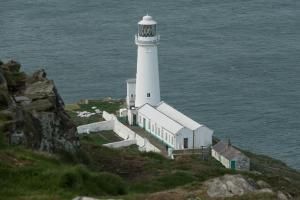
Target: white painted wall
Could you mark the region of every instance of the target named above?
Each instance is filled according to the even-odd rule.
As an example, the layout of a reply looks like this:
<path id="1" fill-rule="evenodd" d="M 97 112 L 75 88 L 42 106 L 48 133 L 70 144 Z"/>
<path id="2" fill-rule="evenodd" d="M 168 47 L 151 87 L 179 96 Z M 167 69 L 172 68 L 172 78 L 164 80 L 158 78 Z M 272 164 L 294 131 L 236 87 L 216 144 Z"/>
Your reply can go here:
<path id="1" fill-rule="evenodd" d="M 127 81 L 127 95 L 126 99 L 127 107 L 130 108 L 130 107 L 135 105 L 136 89 L 136 85 L 135 81 L 132 80 L 134 79 L 130 79 L 128 80 Z"/>
<path id="2" fill-rule="evenodd" d="M 109 121 L 104 121 L 93 123 L 88 124 L 79 126 L 77 128 L 78 133 L 80 134 L 85 133 L 96 132 L 106 130 L 112 130 L 114 126 L 114 121 L 112 120 L 107 120 Z"/>
<path id="3" fill-rule="evenodd" d="M 118 120 L 115 115 L 107 113 L 106 111 L 103 111 L 103 118 L 106 120 L 113 120 L 114 124 L 113 127 L 113 131 L 125 140 L 135 140 L 137 145 L 138 145 L 140 150 L 150 152 L 148 151 L 159 152 L 161 151 L 153 145 L 145 138 L 144 138 L 137 134 L 126 126 L 120 122 Z"/>
<path id="4" fill-rule="evenodd" d="M 212 130 L 205 126 L 203 126 L 199 127 L 196 131 L 195 129 L 195 145 L 197 148 L 201 148 L 202 146 L 207 147 L 211 145 L 212 145 L 212 140 L 213 130 Z"/>
<path id="5" fill-rule="evenodd" d="M 221 155 L 213 149 L 211 151 L 212 158 L 213 156 L 217 161 L 221 162 L 221 164 L 227 168 L 230 168 L 230 161 L 223 156 Z"/>
<path id="6" fill-rule="evenodd" d="M 126 147 L 137 143 L 136 142 L 135 140 L 124 140 L 122 141 L 115 142 L 111 143 L 109 143 L 102 145 L 104 146 L 112 148 L 117 148 Z"/>
<path id="7" fill-rule="evenodd" d="M 138 125 L 143 128 L 158 139 L 163 141 L 164 143 L 173 148 L 177 148 L 175 147 L 176 141 L 176 133 L 172 133 L 172 132 L 165 129 L 163 125 L 157 121 L 151 120 L 146 116 L 140 113 L 138 113 L 138 117 L 137 122 Z M 145 122 L 146 127 L 145 128 L 143 122 L 145 118 Z M 172 141 L 172 137 L 173 139 L 173 144 Z M 149 126 L 150 123 L 150 128 Z"/>

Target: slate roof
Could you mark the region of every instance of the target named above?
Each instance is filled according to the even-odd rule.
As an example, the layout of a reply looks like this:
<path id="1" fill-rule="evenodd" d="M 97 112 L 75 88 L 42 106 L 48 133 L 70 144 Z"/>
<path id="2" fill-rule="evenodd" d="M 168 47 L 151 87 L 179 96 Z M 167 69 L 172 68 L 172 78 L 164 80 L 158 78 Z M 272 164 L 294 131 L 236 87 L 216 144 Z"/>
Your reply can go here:
<path id="1" fill-rule="evenodd" d="M 231 160 L 238 156 L 245 156 L 244 154 L 232 146 L 227 142 L 223 141 L 221 141 L 219 142 L 212 147 L 214 150 L 229 160 Z"/>

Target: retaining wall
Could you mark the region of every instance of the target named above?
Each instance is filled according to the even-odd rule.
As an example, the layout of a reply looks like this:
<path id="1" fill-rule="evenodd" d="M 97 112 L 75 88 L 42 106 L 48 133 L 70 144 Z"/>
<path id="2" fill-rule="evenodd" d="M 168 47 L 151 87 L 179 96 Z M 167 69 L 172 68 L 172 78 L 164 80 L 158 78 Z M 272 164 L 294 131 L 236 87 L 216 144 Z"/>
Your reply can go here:
<path id="1" fill-rule="evenodd" d="M 126 147 L 137 143 L 136 142 L 135 140 L 122 140 L 124 141 L 120 141 L 111 143 L 104 144 L 103 146 L 106 146 L 111 148 L 115 148 Z"/>
<path id="2" fill-rule="evenodd" d="M 114 124 L 114 120 L 110 120 L 108 121 L 104 121 L 93 123 L 88 124 L 79 126 L 77 128 L 78 133 L 80 134 L 84 133 L 97 132 L 105 130 L 113 130 Z"/>
<path id="3" fill-rule="evenodd" d="M 120 122 L 115 115 L 107 113 L 106 111 L 103 111 L 102 117 L 107 121 L 103 121 L 89 124 L 83 125 L 77 127 L 77 130 L 79 134 L 85 133 L 96 132 L 106 130 L 113 130 L 117 135 L 121 137 L 124 141 L 117 142 L 105 144 L 104 146 L 108 146 L 114 148 L 118 148 L 122 146 L 120 145 L 127 145 L 127 147 L 129 143 L 136 144 L 139 146 L 139 150 L 148 152 L 151 151 L 156 152 L 160 152 L 160 150 L 153 145 L 148 141 L 148 139 L 142 137 Z"/>
<path id="4" fill-rule="evenodd" d="M 103 118 L 106 120 L 114 120 L 114 126 L 113 131 L 117 134 L 122 138 L 126 140 L 135 140 L 137 145 L 139 146 L 139 150 L 142 151 L 147 151 L 145 152 L 151 151 L 156 152 L 160 152 L 160 150 L 149 142 L 148 139 L 144 138 L 137 134 L 129 128 L 120 122 L 118 120 L 116 116 L 112 114 L 110 114 L 105 111 L 103 111 Z"/>

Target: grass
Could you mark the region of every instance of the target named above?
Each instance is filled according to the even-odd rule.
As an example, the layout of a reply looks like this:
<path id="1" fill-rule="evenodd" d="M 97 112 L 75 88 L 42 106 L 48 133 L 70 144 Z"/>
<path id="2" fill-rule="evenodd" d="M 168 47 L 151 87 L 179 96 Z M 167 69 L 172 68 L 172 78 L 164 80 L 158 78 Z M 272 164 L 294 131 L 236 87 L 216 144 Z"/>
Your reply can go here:
<path id="1" fill-rule="evenodd" d="M 159 154 L 151 152 L 139 152 L 137 146 L 133 145 L 126 148 L 116 149 L 105 148 L 101 145 L 104 141 L 102 135 L 110 135 L 109 131 L 92 135 L 93 134 L 81 137 L 82 142 L 81 153 L 76 155 L 54 155 L 36 152 L 19 147 L 0 148 L 0 198 L 21 200 L 36 199 L 71 199 L 78 195 L 84 195 L 101 198 L 106 197 L 130 199 L 143 199 L 157 193 L 156 197 L 161 197 L 159 192 L 164 192 L 171 190 L 188 192 L 198 190 L 203 181 L 226 174 L 230 174 L 241 173 L 233 170 L 226 169 L 213 159 L 204 162 L 195 156 L 189 156 L 179 157 L 175 160 L 170 160 L 165 158 Z M 247 172 L 242 172 L 242 174 L 255 180 L 264 180 L 271 184 L 275 188 L 283 185 L 286 189 L 278 188 L 282 191 L 287 192 L 297 196 L 297 185 L 293 186 L 285 180 L 282 176 L 265 174 L 255 174 Z M 239 197 L 229 198 L 231 199 L 274 199 L 274 195 L 264 194 L 249 194 Z M 199 196 L 206 199 L 205 192 Z M 263 162 L 263 160 L 257 162 Z"/>
<path id="2" fill-rule="evenodd" d="M 88 100 L 88 103 L 86 104 L 82 102 L 71 104 L 66 104 L 65 108 L 67 112 L 73 121 L 77 126 L 90 123 L 101 121 L 103 121 L 102 115 L 100 114 L 93 115 L 87 118 L 85 117 L 78 117 L 76 111 L 82 111 L 95 112 L 95 110 L 91 108 L 93 107 L 97 107 L 96 108 L 102 111 L 105 111 L 109 113 L 115 113 L 122 107 L 123 103 L 123 101 L 119 100 L 107 100 L 104 99 L 100 100 Z"/>
<path id="3" fill-rule="evenodd" d="M 101 196 L 125 194 L 127 191 L 126 186 L 123 180 L 120 176 L 108 172 L 94 171 L 90 170 L 87 166 L 82 165 L 78 163 L 67 163 L 59 157 L 47 154 L 43 154 L 21 148 L 8 148 L 10 149 L 0 150 L 0 178 L 0 199 L 5 196 L 5 199 L 71 199 L 78 195 Z"/>
<path id="4" fill-rule="evenodd" d="M 80 137 L 81 143 L 86 143 L 91 144 L 100 145 L 113 142 L 121 141 L 124 140 L 117 135 L 111 130 L 107 130 L 109 131 L 102 131 L 90 134 L 91 135 L 83 135 Z"/>

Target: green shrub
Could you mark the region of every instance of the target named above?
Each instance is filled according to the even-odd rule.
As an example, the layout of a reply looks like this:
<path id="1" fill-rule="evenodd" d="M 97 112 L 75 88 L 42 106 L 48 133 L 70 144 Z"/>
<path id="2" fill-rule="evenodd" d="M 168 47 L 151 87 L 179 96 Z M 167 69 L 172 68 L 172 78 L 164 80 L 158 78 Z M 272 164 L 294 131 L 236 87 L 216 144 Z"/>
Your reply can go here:
<path id="1" fill-rule="evenodd" d="M 102 189 L 105 193 L 112 195 L 121 195 L 126 193 L 126 186 L 122 179 L 117 175 L 105 172 L 101 173 L 98 173 L 93 176 L 93 180 L 97 186 L 98 187 Z"/>
<path id="2" fill-rule="evenodd" d="M 141 153 L 141 155 L 152 159 L 155 160 L 162 162 L 167 160 L 166 159 L 163 155 L 162 155 L 158 153 L 152 152 L 145 152 Z"/>
<path id="3" fill-rule="evenodd" d="M 99 173 L 91 172 L 85 167 L 80 165 L 69 169 L 62 173 L 59 183 L 59 186 L 66 189 L 80 191 L 84 195 L 102 195 L 104 194 L 115 195 L 126 194 L 126 186 L 122 179 L 117 175 L 109 173 L 103 172 Z"/>
<path id="4" fill-rule="evenodd" d="M 61 177 L 60 182 L 60 186 L 64 188 L 72 189 L 79 188 L 81 185 L 82 187 L 82 181 L 80 175 L 76 173 L 76 171 L 71 170 L 69 171 L 64 172 L 62 176 Z"/>

